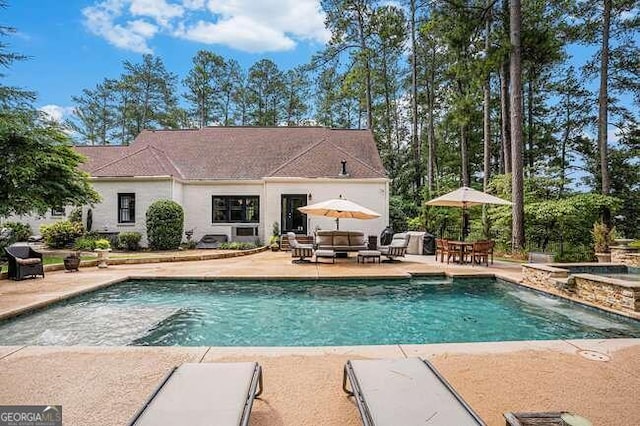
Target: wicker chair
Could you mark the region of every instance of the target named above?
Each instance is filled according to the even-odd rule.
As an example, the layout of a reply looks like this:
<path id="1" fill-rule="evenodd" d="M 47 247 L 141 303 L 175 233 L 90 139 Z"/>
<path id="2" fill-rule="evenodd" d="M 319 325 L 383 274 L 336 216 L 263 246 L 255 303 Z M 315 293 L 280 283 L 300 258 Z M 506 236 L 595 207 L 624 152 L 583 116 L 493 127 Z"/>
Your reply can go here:
<path id="1" fill-rule="evenodd" d="M 16 280 L 21 280 L 27 277 L 34 277 L 41 275 L 44 279 L 43 258 L 41 253 L 37 252 L 28 246 L 11 246 L 5 248 L 8 258 L 8 278 Z"/>

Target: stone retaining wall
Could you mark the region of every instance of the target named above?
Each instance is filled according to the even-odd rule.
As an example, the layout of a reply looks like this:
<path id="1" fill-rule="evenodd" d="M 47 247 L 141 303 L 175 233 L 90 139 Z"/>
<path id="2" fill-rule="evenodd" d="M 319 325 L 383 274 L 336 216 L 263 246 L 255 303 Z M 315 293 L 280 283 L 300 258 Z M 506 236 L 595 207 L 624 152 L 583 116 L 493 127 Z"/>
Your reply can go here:
<path id="1" fill-rule="evenodd" d="M 586 273 L 577 273 L 571 274 L 570 268 L 577 269 L 596 265 L 568 264 L 524 264 L 522 270 L 523 284 L 574 300 L 587 302 L 589 304 L 610 309 L 623 313 L 628 312 L 634 314 L 640 313 L 640 282 L 629 281 Z M 622 265 L 608 264 L 599 264 L 601 269 L 615 274 Z"/>
<path id="2" fill-rule="evenodd" d="M 611 252 L 612 262 L 621 263 L 631 267 L 640 268 L 640 248 L 633 248 L 626 246 L 615 246 L 611 248 Z"/>
<path id="3" fill-rule="evenodd" d="M 575 277 L 575 295 L 586 301 L 594 304 L 609 307 L 618 310 L 636 312 L 640 312 L 640 286 L 621 280 L 588 274 L 577 274 Z"/>

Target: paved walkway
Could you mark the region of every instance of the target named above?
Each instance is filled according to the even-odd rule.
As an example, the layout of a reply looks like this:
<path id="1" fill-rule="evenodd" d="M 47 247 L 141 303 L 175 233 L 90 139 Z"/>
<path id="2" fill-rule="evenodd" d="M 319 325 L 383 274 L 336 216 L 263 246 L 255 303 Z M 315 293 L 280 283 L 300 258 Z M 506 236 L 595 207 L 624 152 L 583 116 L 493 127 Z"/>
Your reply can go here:
<path id="1" fill-rule="evenodd" d="M 0 347 L 0 404 L 62 404 L 65 425 L 121 425 L 129 419 L 169 368 L 183 362 L 207 362 L 256 360 L 264 366 L 265 393 L 254 405 L 251 425 L 360 425 L 355 404 L 340 391 L 342 368 L 346 359 L 415 356 L 428 357 L 489 425 L 504 425 L 502 413 L 506 411 L 572 411 L 588 418 L 596 425 L 640 425 L 640 339 L 594 340 L 424 345 L 411 345 L 305 348 L 139 347 Z M 197 278 L 262 277 L 328 278 L 333 277 L 406 277 L 408 273 L 464 275 L 493 274 L 514 281 L 520 280 L 520 265 L 496 262 L 492 267 L 442 265 L 433 261 L 433 257 L 411 256 L 395 264 L 356 264 L 354 256 L 333 264 L 292 264 L 290 254 L 267 252 L 246 257 L 204 261 L 112 266 L 105 270 L 86 268 L 77 273 L 54 272 L 41 279 L 18 282 L 0 280 L 0 317 L 132 277 L 168 276 Z M 585 359 L 581 354 L 598 356 Z"/>

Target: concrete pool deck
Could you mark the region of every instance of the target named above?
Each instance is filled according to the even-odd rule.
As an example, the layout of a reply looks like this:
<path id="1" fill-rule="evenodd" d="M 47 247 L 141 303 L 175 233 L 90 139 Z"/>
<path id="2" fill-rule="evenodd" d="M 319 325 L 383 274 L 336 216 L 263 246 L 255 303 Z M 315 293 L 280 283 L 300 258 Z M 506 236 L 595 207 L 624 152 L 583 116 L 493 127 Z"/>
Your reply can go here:
<path id="1" fill-rule="evenodd" d="M 506 411 L 572 411 L 590 419 L 594 425 L 640 425 L 640 339 L 616 339 L 456 344 L 297 348 L 144 347 L 42 347 L 28 346 L 0 347 L 0 404 L 63 404 L 64 425 L 119 425 L 125 423 L 142 403 L 168 369 L 183 362 L 206 362 L 254 360 L 264 365 L 265 393 L 254 405 L 251 425 L 360 425 L 356 406 L 341 391 L 342 368 L 346 359 L 417 356 L 429 358 L 456 389 L 489 425 L 504 425 L 502 413 Z M 46 278 L 17 282 L 0 280 L 0 316 L 7 316 L 132 277 L 258 278 L 406 277 L 410 274 L 494 275 L 517 282 L 522 278 L 520 264 L 498 262 L 492 267 L 445 265 L 433 262 L 433 257 L 409 256 L 401 262 L 392 264 L 356 264 L 354 258 L 338 261 L 335 265 L 291 264 L 290 254 L 265 252 L 245 257 L 202 261 L 113 266 L 106 269 L 86 268 L 77 273 L 52 272 Z M 595 351 L 593 359 L 602 358 L 607 361 L 592 360 L 579 355 L 584 350 Z"/>

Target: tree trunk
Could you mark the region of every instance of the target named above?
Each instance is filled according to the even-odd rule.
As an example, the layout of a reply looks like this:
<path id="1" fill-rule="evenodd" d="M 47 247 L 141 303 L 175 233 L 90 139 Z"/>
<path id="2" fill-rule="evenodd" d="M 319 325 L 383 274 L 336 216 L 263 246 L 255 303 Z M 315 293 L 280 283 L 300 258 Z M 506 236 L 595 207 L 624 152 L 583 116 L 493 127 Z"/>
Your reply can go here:
<path id="1" fill-rule="evenodd" d="M 368 50 L 366 45 L 364 25 L 364 18 L 360 9 L 357 13 L 358 18 L 358 22 L 360 46 L 361 53 L 364 59 L 365 73 L 365 89 L 366 103 L 365 107 L 367 119 L 366 129 L 372 129 L 373 127 L 372 123 L 373 119 L 372 108 L 372 95 L 371 73 Z"/>
<path id="2" fill-rule="evenodd" d="M 504 160 L 504 172 L 508 174 L 512 172 L 511 161 L 511 137 L 510 114 L 511 115 L 509 85 L 510 87 L 509 68 L 509 61 L 504 61 L 500 69 L 501 85 L 500 84 L 501 106 L 501 131 L 502 153 Z"/>
<path id="3" fill-rule="evenodd" d="M 527 96 L 527 124 L 528 122 L 527 143 L 528 148 L 526 155 L 528 168 L 527 173 L 528 176 L 532 176 L 534 169 L 534 124 L 533 113 L 534 91 L 533 84 L 534 74 L 532 71 L 529 76 Z"/>
<path id="4" fill-rule="evenodd" d="M 415 0 L 410 0 L 411 26 L 411 63 L 412 87 L 411 91 L 412 125 L 412 141 L 415 172 L 415 179 L 416 193 L 419 194 L 422 183 L 421 158 L 421 146 L 418 133 L 418 117 L 417 94 L 417 64 L 415 19 L 416 21 L 416 9 Z"/>
<path id="5" fill-rule="evenodd" d="M 460 139 L 461 161 L 461 177 L 463 186 L 470 186 L 469 163 L 468 143 L 467 138 L 467 124 L 460 124 Z"/>
<path id="6" fill-rule="evenodd" d="M 521 0 L 510 0 L 510 78 L 511 86 L 510 95 L 511 117 L 510 122 L 511 126 L 512 192 L 513 211 L 512 216 L 512 250 L 522 250 L 524 246 L 524 193 L 523 158 L 522 151 L 523 147 L 522 132 L 522 82 L 521 53 Z"/>
<path id="7" fill-rule="evenodd" d="M 565 124 L 561 146 L 561 151 L 560 178 L 560 185 L 559 194 L 561 197 L 563 196 L 566 184 L 566 166 L 567 168 L 566 159 L 566 151 L 569 139 L 570 131 L 570 121 L 571 117 L 570 102 L 570 96 L 568 93 L 565 97 L 565 105 L 566 109 Z"/>
<path id="8" fill-rule="evenodd" d="M 491 170 L 491 128 L 490 99 L 491 73 L 489 72 L 486 77 L 483 88 L 483 135 L 484 139 L 483 150 L 483 190 L 486 192 L 488 188 Z M 485 24 L 485 55 L 488 57 L 490 45 L 491 16 L 488 12 Z M 483 209 L 483 214 L 482 218 L 484 235 L 488 239 L 489 229 L 489 224 L 485 205 Z"/>
<path id="9" fill-rule="evenodd" d="M 607 195 L 610 193 L 610 180 L 608 166 L 608 145 L 607 141 L 608 119 L 608 79 L 610 20 L 611 16 L 612 0 L 604 0 L 602 36 L 601 59 L 599 96 L 598 105 L 599 109 L 598 116 L 598 147 L 600 160 L 601 182 L 601 188 L 602 194 Z M 608 226 L 610 221 L 610 213 L 607 208 L 603 214 L 603 218 Z"/>

